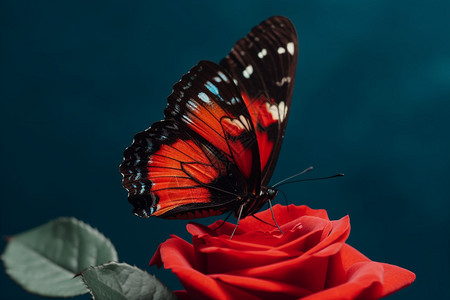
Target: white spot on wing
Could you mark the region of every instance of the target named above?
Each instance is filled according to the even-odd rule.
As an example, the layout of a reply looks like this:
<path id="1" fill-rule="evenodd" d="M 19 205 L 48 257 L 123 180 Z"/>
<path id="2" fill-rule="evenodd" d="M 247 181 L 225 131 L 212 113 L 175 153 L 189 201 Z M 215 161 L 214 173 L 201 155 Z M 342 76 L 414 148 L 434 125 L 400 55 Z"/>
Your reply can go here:
<path id="1" fill-rule="evenodd" d="M 243 70 L 243 75 L 245 78 L 249 78 L 252 73 L 253 73 L 253 69 L 252 65 L 248 65 L 244 71 Z"/>
<path id="2" fill-rule="evenodd" d="M 145 186 L 143 185 L 142 184 L 141 189 L 139 192 L 140 194 L 144 194 L 145 190 Z"/>
<path id="3" fill-rule="evenodd" d="M 250 124 L 248 120 L 242 114 L 241 116 L 240 114 L 239 119 L 230 119 L 230 124 L 234 125 L 239 130 L 244 130 L 249 131 L 250 129 Z"/>
<path id="4" fill-rule="evenodd" d="M 287 50 L 292 56 L 294 53 L 294 44 L 293 42 L 289 42 L 287 45 Z"/>
<path id="5" fill-rule="evenodd" d="M 279 120 L 279 118 L 278 109 L 276 105 L 270 105 L 270 103 L 269 102 L 265 102 L 267 111 L 271 114 L 273 120 Z"/>
<path id="6" fill-rule="evenodd" d="M 278 106 L 278 107 L 280 118 L 281 123 L 285 119 L 287 112 L 287 108 L 284 102 L 285 101 L 281 101 Z"/>
<path id="7" fill-rule="evenodd" d="M 265 56 L 267 55 L 267 50 L 264 48 L 257 54 L 260 59 L 261 59 Z"/>
<path id="8" fill-rule="evenodd" d="M 245 128 L 241 121 L 237 119 L 232 119 L 231 121 L 230 119 L 230 124 L 234 125 L 235 126 L 240 130 L 246 129 Z"/>
<path id="9" fill-rule="evenodd" d="M 278 54 L 282 54 L 286 52 L 285 48 L 281 47 L 280 46 L 277 50 Z"/>
<path id="10" fill-rule="evenodd" d="M 222 81 L 228 82 L 228 80 L 224 73 L 223 74 L 220 70 L 218 73 L 218 75 L 224 80 Z"/>
<path id="11" fill-rule="evenodd" d="M 193 115 L 191 114 L 184 114 L 183 113 L 182 118 L 187 124 L 193 124 L 193 122 L 191 118 L 189 117 Z"/>
<path id="12" fill-rule="evenodd" d="M 248 130 L 250 130 L 250 126 L 248 121 L 247 118 L 246 118 L 242 115 L 241 114 L 239 118 L 244 127 Z"/>
<path id="13" fill-rule="evenodd" d="M 274 120 L 278 120 L 276 121 L 282 122 L 284 121 L 287 115 L 288 108 L 282 100 L 278 105 L 272 105 L 268 102 L 265 103 L 267 111 L 269 112 L 273 119 Z"/>
<path id="14" fill-rule="evenodd" d="M 208 80 L 205 84 L 205 86 L 209 91 L 215 95 L 219 95 L 219 91 L 217 87 L 209 81 Z"/>
<path id="15" fill-rule="evenodd" d="M 200 92 L 198 95 L 199 98 L 205 102 L 208 103 L 210 102 L 210 99 L 204 92 Z"/>
<path id="16" fill-rule="evenodd" d="M 289 77 L 283 77 L 280 81 L 276 81 L 276 85 L 280 87 L 286 83 L 290 83 L 291 82 L 291 78 Z"/>
<path id="17" fill-rule="evenodd" d="M 187 105 L 188 103 L 188 107 L 189 107 L 193 110 L 197 110 L 198 108 L 197 102 L 196 104 L 194 101 L 190 100 L 188 100 Z M 206 93 L 205 96 L 207 97 Z"/>

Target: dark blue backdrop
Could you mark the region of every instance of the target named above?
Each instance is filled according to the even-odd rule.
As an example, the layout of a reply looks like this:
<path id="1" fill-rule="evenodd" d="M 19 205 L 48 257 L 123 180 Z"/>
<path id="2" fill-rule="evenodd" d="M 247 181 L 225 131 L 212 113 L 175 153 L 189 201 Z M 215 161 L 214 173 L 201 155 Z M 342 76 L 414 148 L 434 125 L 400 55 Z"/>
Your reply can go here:
<path id="1" fill-rule="evenodd" d="M 413 285 L 391 297 L 397 299 L 449 297 L 448 282 L 450 222 L 449 217 L 450 42 L 449 1 L 241 1 L 154 2 L 148 1 L 1 1 L 0 22 L 1 176 L 0 235 L 11 235 L 41 224 L 59 216 L 74 216 L 100 229 L 116 246 L 121 260 L 145 269 L 157 246 L 173 233 L 186 238 L 185 221 L 143 220 L 132 215 L 118 169 L 123 150 L 131 143 L 133 135 L 161 118 L 172 85 L 200 59 L 218 61 L 227 53 L 235 41 L 264 19 L 275 14 L 287 15 L 296 25 L 300 42 L 300 55 L 290 121 L 273 182 L 311 165 L 317 169 L 311 175 L 322 176 L 343 172 L 347 175 L 340 179 L 291 185 L 284 188 L 290 202 L 328 210 L 330 217 L 335 219 L 350 214 L 352 227 L 349 243 L 372 259 L 402 266 L 415 272 L 418 278 Z M 0 299 L 39 299 L 25 293 L 1 271 L 0 278 Z M 147 268 L 174 289 L 182 288 L 175 277 L 168 271 Z"/>

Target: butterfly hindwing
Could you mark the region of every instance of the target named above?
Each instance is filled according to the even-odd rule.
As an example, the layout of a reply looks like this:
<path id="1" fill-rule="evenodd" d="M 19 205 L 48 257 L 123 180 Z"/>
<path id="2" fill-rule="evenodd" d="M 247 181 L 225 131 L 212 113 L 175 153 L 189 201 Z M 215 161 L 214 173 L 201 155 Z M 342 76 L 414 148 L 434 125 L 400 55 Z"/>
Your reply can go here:
<path id="1" fill-rule="evenodd" d="M 235 81 L 250 112 L 258 141 L 262 176 L 261 185 L 266 186 L 269 181 L 274 170 L 285 132 L 293 90 L 298 53 L 298 43 L 295 28 L 288 18 L 276 16 L 268 19 L 252 29 L 248 35 L 236 42 L 230 53 L 220 63 L 231 75 Z"/>
<path id="2" fill-rule="evenodd" d="M 234 193 L 237 189 L 241 188 L 235 177 L 228 176 L 229 173 L 237 172 L 233 165 L 216 148 L 187 128 L 170 119 L 157 122 L 145 131 L 136 134 L 133 144 L 125 151 L 120 170 L 124 177 L 123 185 L 129 192 L 129 201 L 134 207 L 134 213 L 142 217 L 157 216 L 167 218 L 193 218 L 220 214 L 232 208 L 236 197 Z"/>

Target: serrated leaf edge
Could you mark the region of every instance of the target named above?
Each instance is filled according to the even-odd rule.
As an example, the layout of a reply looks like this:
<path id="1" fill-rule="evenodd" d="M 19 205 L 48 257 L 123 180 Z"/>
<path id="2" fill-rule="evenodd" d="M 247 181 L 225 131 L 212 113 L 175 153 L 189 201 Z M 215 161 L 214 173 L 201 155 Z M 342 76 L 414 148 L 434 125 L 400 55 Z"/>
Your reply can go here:
<path id="1" fill-rule="evenodd" d="M 42 297 L 55 298 L 59 298 L 62 296 L 53 296 L 43 295 L 27 289 L 19 282 L 16 281 L 11 275 L 6 265 L 4 258 L 4 253 L 10 242 L 14 240 L 16 236 L 32 231 L 49 224 L 54 222 L 61 221 L 67 221 L 72 222 L 78 225 L 84 225 L 86 229 L 94 234 L 104 238 L 106 243 L 111 247 L 114 256 L 118 261 L 118 253 L 110 239 L 107 237 L 95 227 L 94 227 L 87 223 L 74 217 L 61 216 L 45 223 L 23 231 L 17 234 L 13 235 L 7 235 L 5 238 L 7 244 L 5 248 L 0 256 L 5 272 L 11 280 L 19 286 L 25 291 L 30 294 L 37 295 Z M 83 295 L 89 292 L 94 300 L 94 298 L 90 288 L 86 283 L 83 276 L 81 278 L 84 285 L 87 289 L 87 291 L 81 294 L 65 297 L 66 298 Z M 91 266 L 84 270 L 78 273 L 74 274 L 73 279 L 79 276 L 88 269 L 93 268 L 104 265 L 114 262 L 119 263 L 114 260 L 107 262 L 107 263 L 95 266 Z M 59 265 L 55 265 L 66 272 L 73 274 L 73 272 Z M 47 261 L 52 262 L 50 259 L 44 256 L 37 252 L 33 251 L 34 252 Z M 25 244 L 19 241 L 15 241 L 28 248 L 32 249 Z"/>
<path id="2" fill-rule="evenodd" d="M 161 284 L 165 286 L 156 276 L 147 272 L 147 271 L 140 268 L 135 265 L 130 265 L 130 264 L 113 261 L 103 264 L 89 267 L 84 270 L 76 275 L 77 276 L 81 276 L 83 282 L 87 288 L 93 300 L 96 300 L 93 294 L 91 289 L 85 279 L 83 275 L 87 270 L 98 268 L 102 268 L 106 267 L 111 264 L 122 265 L 130 266 L 131 267 L 135 268 L 140 271 L 161 282 Z"/>

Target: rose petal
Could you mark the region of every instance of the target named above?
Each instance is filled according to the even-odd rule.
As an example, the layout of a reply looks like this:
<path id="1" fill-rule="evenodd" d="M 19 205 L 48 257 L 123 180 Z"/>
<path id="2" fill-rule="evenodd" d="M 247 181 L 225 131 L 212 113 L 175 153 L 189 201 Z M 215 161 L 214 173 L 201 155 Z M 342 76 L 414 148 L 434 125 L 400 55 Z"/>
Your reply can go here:
<path id="1" fill-rule="evenodd" d="M 201 247 L 208 247 L 212 246 L 216 247 L 237 249 L 250 250 L 268 250 L 272 248 L 272 247 L 263 244 L 253 243 L 250 241 L 240 238 L 241 239 L 236 238 L 230 239 L 226 237 L 220 236 L 219 237 L 206 235 L 202 235 L 196 236 L 194 234 L 193 239 L 196 248 Z M 262 239 L 266 236 L 262 233 L 253 233 L 260 238 L 258 239 Z"/>
<path id="2" fill-rule="evenodd" d="M 370 259 L 368 258 L 360 252 L 351 246 L 347 244 L 346 243 L 339 255 L 342 260 L 343 268 L 347 268 L 358 262 L 370 261 Z"/>
<path id="3" fill-rule="evenodd" d="M 352 247 L 347 244 L 343 244 L 341 250 L 335 255 L 331 256 L 329 265 L 328 274 L 327 284 L 326 288 L 335 286 L 339 285 L 343 283 L 347 280 L 347 270 L 357 263 L 364 262 L 371 262 L 368 258 Z"/>
<path id="4" fill-rule="evenodd" d="M 416 275 L 412 272 L 406 269 L 397 266 L 384 263 L 381 263 L 384 269 L 384 278 L 382 290 L 382 297 L 387 296 L 401 289 L 410 285 L 415 281 Z"/>
<path id="5" fill-rule="evenodd" d="M 411 284 L 415 280 L 416 276 L 414 273 L 406 269 L 393 265 L 385 263 L 379 263 L 383 265 L 384 270 L 383 293 L 383 297 L 388 295 L 394 292 Z M 342 250 L 339 254 L 342 260 L 343 266 L 345 268 L 347 268 L 353 264 L 358 262 L 367 261 L 372 261 L 350 245 L 345 244 Z"/>
<path id="6" fill-rule="evenodd" d="M 297 219 L 293 228 L 284 226 L 284 234 L 280 234 L 278 230 L 273 230 L 268 232 L 254 231 L 243 233 L 239 235 L 235 235 L 232 240 L 224 238 L 224 236 L 219 236 L 207 234 L 208 229 L 200 224 L 192 223 L 188 225 L 188 231 L 194 235 L 197 235 L 202 242 L 198 242 L 206 247 L 211 246 L 248 250 L 267 250 L 275 248 L 283 251 L 298 250 L 305 252 L 317 244 L 329 235 L 329 231 L 333 228 L 333 224 L 329 221 L 320 218 L 307 216 L 304 216 Z"/>
<path id="7" fill-rule="evenodd" d="M 299 217 L 299 222 L 292 231 L 287 231 L 281 240 L 278 246 L 277 244 L 279 250 L 286 251 L 290 251 L 294 249 L 298 249 L 304 252 L 306 252 L 319 243 L 320 243 L 323 238 L 323 232 L 327 227 L 331 225 L 330 221 L 324 220 L 320 218 L 307 216 Z"/>
<path id="8" fill-rule="evenodd" d="M 381 264 L 374 262 L 360 262 L 355 264 L 347 271 L 347 275 L 342 284 L 323 290 L 304 298 L 304 300 L 323 299 L 380 299 L 382 289 L 381 284 L 383 277 L 383 268 Z"/>
<path id="9" fill-rule="evenodd" d="M 290 258 L 294 258 L 299 256 L 303 253 L 291 251 L 290 253 L 283 252 L 273 249 L 265 251 L 246 251 L 213 247 L 209 247 L 201 249 L 206 268 L 205 273 L 209 274 L 214 273 L 221 273 L 234 272 L 239 270 L 242 268 L 253 268 L 272 264 L 283 261 Z"/>
<path id="10" fill-rule="evenodd" d="M 193 299 L 214 299 L 232 297 L 227 295 L 239 295 L 245 299 L 252 299 L 254 297 L 233 287 L 225 286 L 222 283 L 218 282 L 198 271 L 198 266 L 193 249 L 193 246 L 175 235 L 173 235 L 167 241 L 161 244 L 151 261 L 150 265 L 158 264 L 163 260 L 165 269 L 171 269 L 173 273 L 175 273 L 184 287 L 191 297 Z"/>
<path id="11" fill-rule="evenodd" d="M 322 209 L 312 209 L 304 205 L 300 206 L 291 205 L 285 206 L 278 204 L 273 207 L 275 219 L 280 226 L 282 226 L 303 216 L 314 216 L 325 220 L 329 220 L 326 211 Z M 253 232 L 257 231 L 266 232 L 270 232 L 276 229 L 270 209 L 258 213 L 254 215 L 268 223 L 274 225 L 269 225 L 262 222 L 251 216 L 241 219 L 238 227 L 234 236 L 243 234 L 247 232 Z M 226 235 L 230 236 L 237 225 L 226 222 L 222 225 L 223 221 L 217 221 L 208 227 L 211 229 L 215 230 L 218 235 Z"/>
<path id="12" fill-rule="evenodd" d="M 192 245 L 175 235 L 171 235 L 171 237 L 159 246 L 156 252 L 152 258 L 149 264 L 151 266 L 156 264 L 159 268 L 164 262 L 164 266 L 167 270 L 176 266 L 180 266 L 192 268 L 196 268 L 194 249 Z"/>
<path id="13" fill-rule="evenodd" d="M 241 269 L 235 272 L 228 272 L 228 274 L 239 275 L 256 278 L 270 280 L 274 278 L 278 281 L 283 282 L 314 291 L 322 290 L 325 284 L 329 258 L 317 257 L 307 255 L 303 255 L 292 259 L 289 259 L 276 263 L 253 268 Z"/>
<path id="14" fill-rule="evenodd" d="M 204 252 L 203 259 L 209 274 L 214 273 L 238 273 L 247 276 L 263 279 L 269 279 L 276 278 L 280 281 L 294 284 L 305 287 L 313 287 L 316 291 L 324 288 L 328 264 L 328 256 L 333 255 L 339 251 L 348 236 L 350 228 L 349 222 L 349 218 L 345 217 L 337 221 L 323 223 L 322 220 L 315 217 L 303 217 L 302 219 L 305 226 L 306 230 L 314 230 L 318 227 L 327 227 L 330 223 L 330 230 L 325 231 L 324 241 L 319 241 L 322 236 L 322 232 L 318 230 L 318 239 L 312 240 L 317 244 L 311 248 L 321 250 L 318 252 L 310 251 L 311 255 L 286 256 L 284 260 L 271 256 L 271 251 L 265 251 L 258 256 L 253 257 L 244 251 L 245 245 L 235 251 L 226 251 L 223 249 L 231 249 L 238 243 L 227 240 L 222 242 L 228 245 L 224 248 L 223 244 L 218 247 L 206 247 L 197 246 L 194 238 L 194 247 Z M 266 257 L 267 261 L 264 262 L 264 253 L 268 253 Z M 307 238 L 309 234 L 305 234 L 300 238 Z M 279 274 L 277 274 L 278 270 L 284 270 Z M 295 244 L 296 240 L 290 243 Z M 204 240 L 209 240 L 206 236 Z M 272 252 L 279 254 L 282 252 Z M 316 260 L 312 256 L 317 256 Z M 322 224 L 319 226 L 313 224 Z"/>
<path id="15" fill-rule="evenodd" d="M 200 236 L 204 235 L 215 236 L 219 236 L 216 231 L 212 229 L 208 226 L 194 222 L 189 222 L 186 226 L 187 230 L 191 235 L 196 236 L 194 235 Z M 220 222 L 221 221 L 217 221 L 216 223 Z"/>
<path id="16" fill-rule="evenodd" d="M 235 237 L 231 240 L 223 237 L 213 237 L 206 235 L 198 236 L 194 236 L 194 241 L 198 242 L 194 246 L 200 249 L 204 247 L 218 247 L 245 251 L 246 250 L 265 251 L 270 250 L 275 248 L 281 251 L 306 251 L 316 243 L 319 242 L 322 234 L 320 227 L 317 230 L 303 234 L 296 231 L 292 232 L 288 231 L 283 235 L 279 236 L 274 236 L 269 233 L 255 232 L 242 235 Z"/>
<path id="17" fill-rule="evenodd" d="M 297 219 L 303 216 L 313 216 L 321 218 L 329 221 L 326 211 L 321 209 L 318 210 L 312 209 L 304 205 L 300 206 L 291 205 L 287 206 L 283 206 L 279 204 L 273 206 L 273 211 L 275 219 L 279 223 L 284 224 Z M 270 231 L 274 229 L 273 227 L 258 220 L 249 216 L 240 221 L 239 227 L 245 232 L 250 231 L 261 230 Z M 270 209 L 254 214 L 259 218 L 270 224 L 274 223 Z"/>
<path id="18" fill-rule="evenodd" d="M 319 253 L 324 249 L 328 247 L 333 244 L 342 243 L 346 241 L 350 233 L 350 223 L 349 218 L 350 217 L 346 216 L 337 221 L 331 221 L 332 226 L 331 230 L 328 234 L 328 236 L 324 236 L 322 241 L 309 249 L 308 254 L 312 253 L 316 253 L 323 257 L 324 253 Z"/>
<path id="19" fill-rule="evenodd" d="M 254 295 L 256 295 L 261 298 L 270 299 L 282 299 L 287 297 L 292 298 L 309 295 L 313 292 L 295 285 L 286 284 L 286 283 L 275 280 L 266 280 L 249 277 L 232 275 L 222 274 L 218 274 L 216 275 L 211 275 L 211 277 L 239 288 L 245 290 Z"/>
<path id="20" fill-rule="evenodd" d="M 237 225 L 229 222 L 217 221 L 211 225 L 207 226 L 211 229 L 214 230 L 217 234 L 217 236 L 221 236 L 221 235 L 230 237 L 236 227 L 236 230 L 235 235 L 239 235 L 245 233 L 245 232 L 242 227 L 238 226 L 237 229 L 236 226 Z"/>
<path id="21" fill-rule="evenodd" d="M 325 248 L 315 253 L 311 253 L 310 255 L 316 257 L 329 257 L 339 252 L 342 248 L 344 244 L 345 243 L 337 243 L 339 242 L 332 244 Z"/>
<path id="22" fill-rule="evenodd" d="M 193 241 L 195 251 L 202 254 L 201 259 L 206 267 L 205 272 L 209 273 L 223 273 L 239 270 L 242 268 L 253 268 L 270 265 L 279 262 L 300 257 L 303 255 L 302 248 L 305 248 L 304 244 L 307 243 L 309 237 L 315 237 L 311 240 L 316 243 L 320 241 L 321 231 L 316 234 L 311 235 L 307 234 L 279 248 L 275 247 L 271 248 L 255 249 L 252 244 L 247 246 L 243 243 L 239 243 L 239 247 L 233 247 L 229 245 L 224 246 L 221 240 L 214 240 L 215 246 L 210 246 L 211 243 L 205 244 L 201 243 L 209 240 L 206 236 L 203 240 L 194 236 Z M 336 243 L 324 248 L 320 252 L 313 255 L 326 257 L 334 254 L 341 249 L 342 243 Z M 234 242 L 234 246 L 238 243 Z"/>
<path id="23" fill-rule="evenodd" d="M 176 274 L 184 288 L 185 288 L 191 299 L 258 299 L 257 297 L 230 285 L 223 283 L 192 269 L 174 267 L 176 268 L 172 268 L 172 272 Z"/>
<path id="24" fill-rule="evenodd" d="M 321 292 L 322 297 L 334 297 L 349 295 L 360 295 L 361 299 L 375 299 L 389 295 L 396 291 L 409 285 L 414 281 L 415 277 L 414 273 L 402 268 L 391 265 L 372 261 L 348 244 L 344 244 L 340 252 L 330 258 L 326 288 L 328 289 L 322 293 L 328 293 L 324 296 Z"/>

